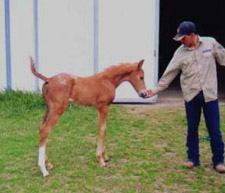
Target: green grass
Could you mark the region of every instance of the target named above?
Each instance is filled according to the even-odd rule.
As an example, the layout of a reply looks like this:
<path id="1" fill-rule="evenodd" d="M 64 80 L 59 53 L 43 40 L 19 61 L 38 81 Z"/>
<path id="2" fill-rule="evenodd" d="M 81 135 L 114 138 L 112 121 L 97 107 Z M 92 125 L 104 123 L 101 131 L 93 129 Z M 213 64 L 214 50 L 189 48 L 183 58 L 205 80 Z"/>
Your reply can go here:
<path id="1" fill-rule="evenodd" d="M 186 169 L 182 166 L 182 162 L 186 159 L 185 139 L 186 135 L 186 121 L 183 107 L 162 107 L 153 105 L 145 106 L 131 106 L 111 105 L 110 109 L 110 113 L 107 124 L 107 148 L 110 161 L 105 168 L 99 167 L 95 158 L 97 138 L 97 113 L 95 109 L 91 107 L 84 107 L 70 106 L 50 135 L 47 147 L 51 161 L 55 167 L 54 171 L 50 171 L 50 176 L 44 179 L 37 165 L 39 131 L 38 129 L 45 111 L 45 106 L 41 96 L 36 94 L 24 93 L 17 91 L 12 91 L 0 94 L 0 193 L 40 193 L 70 193 L 79 192 L 102 193 L 100 192 L 109 193 L 113 192 L 117 193 L 156 192 L 188 192 L 192 193 L 205 192 L 225 192 L 225 184 L 224 175 L 218 174 L 212 169 L 211 160 L 211 153 L 208 136 L 203 119 L 200 126 L 200 143 L 202 166 L 191 170 Z M 224 138 L 225 130 L 225 106 L 221 104 L 221 128 Z"/>

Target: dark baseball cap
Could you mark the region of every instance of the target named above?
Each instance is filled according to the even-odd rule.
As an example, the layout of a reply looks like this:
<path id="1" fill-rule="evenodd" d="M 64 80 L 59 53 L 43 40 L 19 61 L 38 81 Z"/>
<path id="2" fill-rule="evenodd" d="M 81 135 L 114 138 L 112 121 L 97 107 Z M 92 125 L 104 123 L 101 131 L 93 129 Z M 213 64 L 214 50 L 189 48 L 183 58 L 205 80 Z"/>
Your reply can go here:
<path id="1" fill-rule="evenodd" d="M 177 29 L 177 33 L 176 35 L 173 39 L 176 41 L 180 41 L 185 35 L 189 35 L 193 33 L 196 34 L 197 30 L 196 31 L 196 26 L 193 22 L 189 21 L 184 21 L 182 22 L 181 22 Z"/>

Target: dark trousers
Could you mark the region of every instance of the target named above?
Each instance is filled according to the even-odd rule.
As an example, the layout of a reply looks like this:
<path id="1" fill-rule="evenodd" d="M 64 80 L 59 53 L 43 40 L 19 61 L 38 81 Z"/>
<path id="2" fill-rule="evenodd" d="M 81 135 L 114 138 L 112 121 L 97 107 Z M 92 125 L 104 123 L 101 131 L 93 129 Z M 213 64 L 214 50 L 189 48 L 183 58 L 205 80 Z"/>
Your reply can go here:
<path id="1" fill-rule="evenodd" d="M 185 102 L 186 115 L 187 119 L 188 128 L 187 135 L 187 144 L 186 142 L 187 149 L 188 159 L 196 164 L 196 165 L 201 163 L 200 162 L 199 156 L 200 158 L 199 149 L 199 140 L 198 129 L 201 116 L 201 111 L 203 108 L 203 112 L 210 139 L 211 150 L 213 155 L 212 158 L 213 163 L 214 167 L 219 164 L 224 162 L 224 145 L 220 130 L 220 118 L 218 100 L 211 101 L 206 103 L 204 99 L 204 97 L 203 92 L 201 92 L 189 102 Z"/>

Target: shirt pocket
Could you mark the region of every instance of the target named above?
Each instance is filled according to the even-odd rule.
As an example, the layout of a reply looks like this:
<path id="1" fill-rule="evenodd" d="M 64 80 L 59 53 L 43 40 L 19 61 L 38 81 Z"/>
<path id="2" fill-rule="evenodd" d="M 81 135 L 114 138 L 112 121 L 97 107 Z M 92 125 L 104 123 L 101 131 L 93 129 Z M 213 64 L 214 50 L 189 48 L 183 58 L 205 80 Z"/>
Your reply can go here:
<path id="1" fill-rule="evenodd" d="M 205 69 L 207 65 L 211 65 L 210 64 L 215 62 L 215 60 L 214 53 L 212 49 L 205 49 L 207 50 L 202 50 L 201 56 L 199 60 L 199 61 L 203 67 L 204 65 Z"/>
<path id="2" fill-rule="evenodd" d="M 206 49 L 202 50 L 202 56 L 205 57 L 212 57 L 213 55 L 213 50 L 211 49 Z"/>

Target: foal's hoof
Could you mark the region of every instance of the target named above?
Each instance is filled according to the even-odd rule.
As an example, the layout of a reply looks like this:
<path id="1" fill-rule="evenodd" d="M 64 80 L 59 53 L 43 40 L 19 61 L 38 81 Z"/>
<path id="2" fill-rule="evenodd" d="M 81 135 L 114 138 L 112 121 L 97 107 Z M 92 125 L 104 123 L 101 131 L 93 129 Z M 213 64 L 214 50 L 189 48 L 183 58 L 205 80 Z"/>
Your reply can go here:
<path id="1" fill-rule="evenodd" d="M 43 176 L 44 178 L 50 175 L 48 174 L 50 173 L 45 173 L 47 174 L 43 174 Z"/>
<path id="2" fill-rule="evenodd" d="M 106 164 L 103 158 L 102 157 L 100 158 L 97 157 L 97 160 L 100 166 L 103 167 L 106 165 Z"/>
<path id="3" fill-rule="evenodd" d="M 103 161 L 99 162 L 99 164 L 101 167 L 105 167 L 106 165 L 107 164 Z"/>
<path id="4" fill-rule="evenodd" d="M 46 170 L 47 171 L 42 171 L 43 176 L 44 178 L 48 176 L 49 176 L 49 172 Z"/>
<path id="5" fill-rule="evenodd" d="M 104 162 L 109 162 L 110 160 L 111 159 L 107 156 L 104 157 Z"/>
<path id="6" fill-rule="evenodd" d="M 53 170 L 54 168 L 54 166 L 50 163 L 49 163 L 46 165 L 49 170 Z"/>

